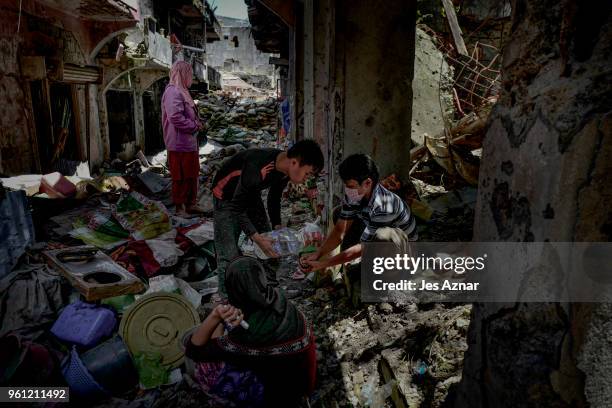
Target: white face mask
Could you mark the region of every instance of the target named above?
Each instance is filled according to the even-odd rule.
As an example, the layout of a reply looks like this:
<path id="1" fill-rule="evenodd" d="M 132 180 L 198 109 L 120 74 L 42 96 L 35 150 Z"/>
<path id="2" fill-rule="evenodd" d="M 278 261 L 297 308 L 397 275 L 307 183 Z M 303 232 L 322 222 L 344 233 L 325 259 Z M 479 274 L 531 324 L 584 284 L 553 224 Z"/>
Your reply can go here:
<path id="1" fill-rule="evenodd" d="M 363 198 L 365 194 L 359 194 L 358 189 L 345 187 L 344 189 L 348 200 L 349 204 L 359 204 Z"/>

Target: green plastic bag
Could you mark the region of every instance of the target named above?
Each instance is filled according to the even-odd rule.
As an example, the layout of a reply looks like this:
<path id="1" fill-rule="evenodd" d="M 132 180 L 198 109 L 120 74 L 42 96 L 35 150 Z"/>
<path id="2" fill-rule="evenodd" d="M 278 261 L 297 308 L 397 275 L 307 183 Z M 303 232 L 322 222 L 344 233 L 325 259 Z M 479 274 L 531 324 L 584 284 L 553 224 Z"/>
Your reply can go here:
<path id="1" fill-rule="evenodd" d="M 122 314 L 131 304 L 135 302 L 135 298 L 133 294 L 126 295 L 122 295 L 104 299 L 100 303 L 105 304 L 111 306 L 118 314 Z"/>
<path id="2" fill-rule="evenodd" d="M 169 379 L 169 372 L 167 368 L 162 365 L 162 355 L 159 353 L 148 352 L 144 353 L 136 353 L 134 360 L 139 376 L 141 386 L 145 389 L 155 388 L 156 387 L 168 383 Z"/>

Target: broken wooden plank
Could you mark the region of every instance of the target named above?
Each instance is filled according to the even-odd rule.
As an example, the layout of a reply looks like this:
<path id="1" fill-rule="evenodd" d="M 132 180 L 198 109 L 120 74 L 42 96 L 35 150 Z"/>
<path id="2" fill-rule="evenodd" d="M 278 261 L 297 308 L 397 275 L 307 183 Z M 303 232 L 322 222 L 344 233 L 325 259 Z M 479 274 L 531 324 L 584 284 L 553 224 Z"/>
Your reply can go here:
<path id="1" fill-rule="evenodd" d="M 458 22 L 454 7 L 454 6 L 451 0 L 442 0 L 446 15 L 448 20 L 455 44 L 457 50 L 460 55 L 469 56 L 465 43 L 462 36 L 462 32 Z"/>
<path id="2" fill-rule="evenodd" d="M 458 121 L 457 124 L 450 129 L 451 139 L 451 144 L 455 144 L 468 146 L 474 149 L 481 146 L 487 121 L 493 105 L 496 103 L 497 99 L 491 99 L 488 103 L 482 106 L 470 114 Z M 427 147 L 423 144 L 415 147 L 410 150 L 410 162 L 412 163 L 419 159 L 428 151 Z M 445 131 L 441 131 L 435 138 L 445 138 Z"/>

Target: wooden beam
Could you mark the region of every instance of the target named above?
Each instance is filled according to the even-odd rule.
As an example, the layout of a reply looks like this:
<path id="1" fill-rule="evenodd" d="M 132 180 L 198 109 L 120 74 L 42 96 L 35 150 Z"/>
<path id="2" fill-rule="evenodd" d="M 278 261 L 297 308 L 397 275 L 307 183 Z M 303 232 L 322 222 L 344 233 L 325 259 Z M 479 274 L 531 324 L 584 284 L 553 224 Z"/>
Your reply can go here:
<path id="1" fill-rule="evenodd" d="M 446 15 L 448 20 L 455 44 L 458 53 L 465 56 L 469 55 L 462 36 L 462 32 L 458 22 L 454 7 L 451 0 L 442 0 Z"/>
<path id="2" fill-rule="evenodd" d="M 304 139 L 314 139 L 314 101 L 314 66 L 315 62 L 314 57 L 315 50 L 314 45 L 314 3 L 312 0 L 304 2 L 304 10 L 303 19 L 304 23 L 303 38 L 304 49 L 303 54 L 303 67 L 304 76 L 303 80 L 304 94 Z"/>
<path id="3" fill-rule="evenodd" d="M 491 101 L 474 112 L 458 121 L 454 127 L 450 129 L 451 140 L 451 144 L 465 145 L 475 149 L 481 147 L 486 125 L 492 106 L 498 100 L 496 99 Z M 424 144 L 410 149 L 410 161 L 411 163 L 423 156 L 428 150 Z M 443 129 L 435 138 L 444 138 L 445 132 Z"/>

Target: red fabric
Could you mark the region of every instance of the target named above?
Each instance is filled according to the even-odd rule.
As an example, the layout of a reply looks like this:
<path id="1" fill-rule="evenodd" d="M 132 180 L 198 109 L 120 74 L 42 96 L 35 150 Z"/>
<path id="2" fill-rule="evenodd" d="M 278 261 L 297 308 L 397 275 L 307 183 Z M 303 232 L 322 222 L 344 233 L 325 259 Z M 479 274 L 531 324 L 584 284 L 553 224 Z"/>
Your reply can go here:
<path id="1" fill-rule="evenodd" d="M 181 204 L 194 205 L 196 204 L 198 189 L 198 180 L 200 168 L 199 161 L 199 155 L 197 151 L 191 152 L 180 152 L 168 151 L 168 163 L 172 181 L 172 196 L 174 204 Z"/>
<path id="2" fill-rule="evenodd" d="M 182 227 L 177 227 L 177 235 L 175 241 L 181 251 L 186 252 L 191 248 L 196 245 L 189 239 L 184 235 L 191 230 L 199 227 L 207 221 L 203 220 L 195 223 L 193 225 Z"/>
<path id="3" fill-rule="evenodd" d="M 114 251 L 110 256 L 114 261 L 127 270 L 135 275 L 139 276 L 142 274 L 149 278 L 154 276 L 160 271 L 161 267 L 155 259 L 154 254 L 144 240 L 140 240 L 138 241 L 130 241 L 123 246 Z"/>
<path id="4" fill-rule="evenodd" d="M 311 343 L 306 352 L 306 366 L 308 382 L 307 395 L 313 394 L 315 388 L 316 382 L 317 363 L 316 354 L 316 341 L 313 330 L 311 337 Z"/>

